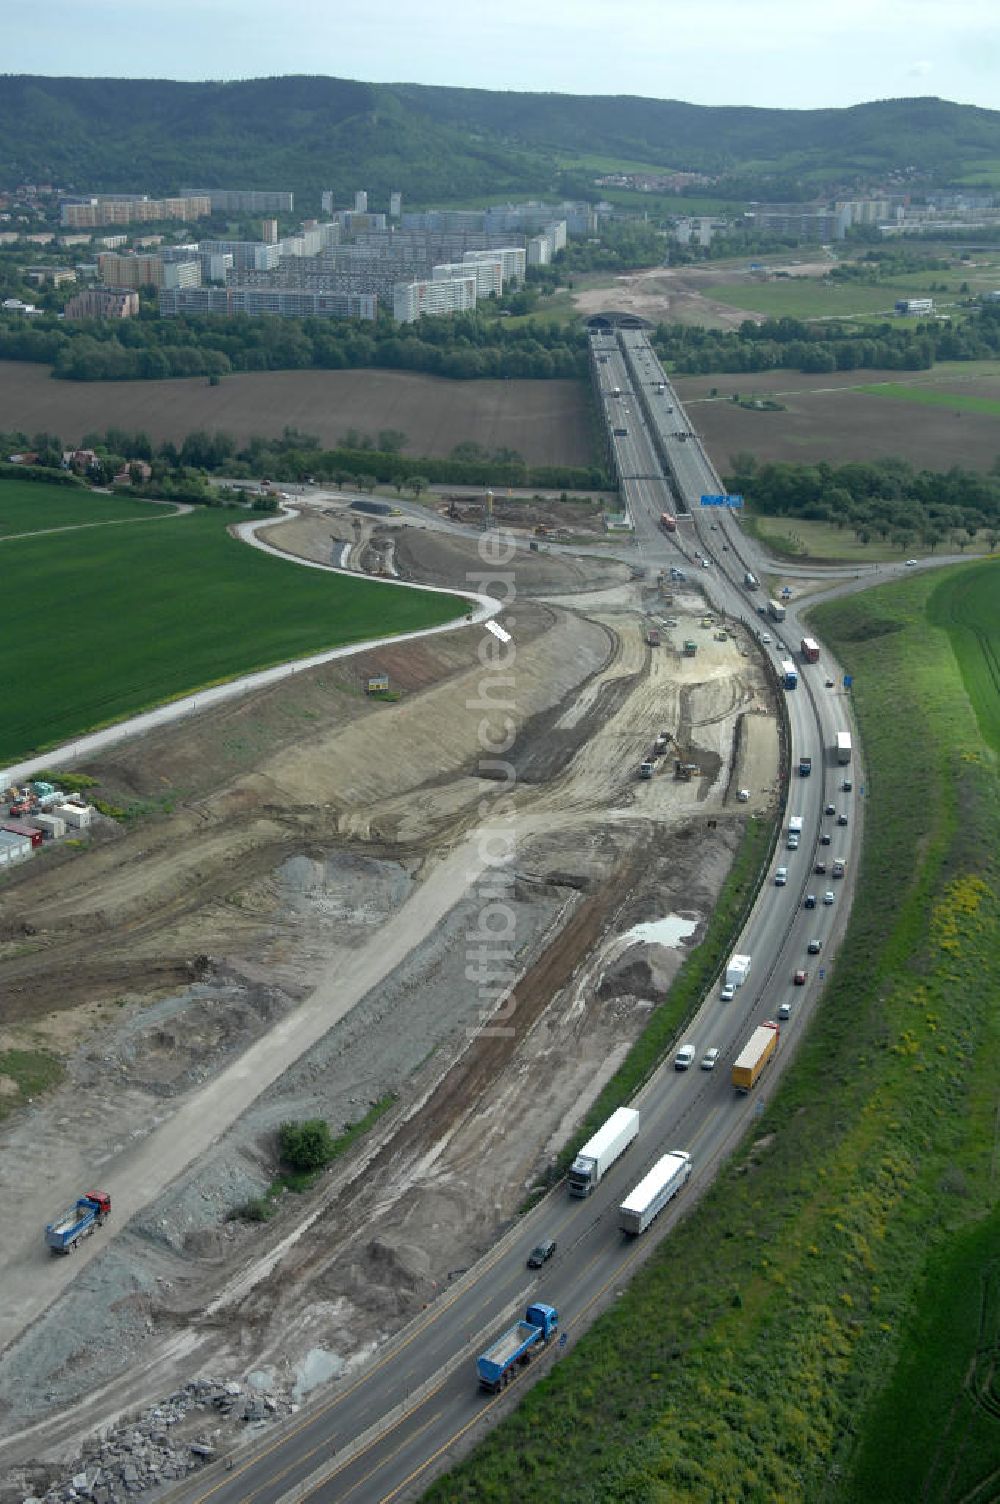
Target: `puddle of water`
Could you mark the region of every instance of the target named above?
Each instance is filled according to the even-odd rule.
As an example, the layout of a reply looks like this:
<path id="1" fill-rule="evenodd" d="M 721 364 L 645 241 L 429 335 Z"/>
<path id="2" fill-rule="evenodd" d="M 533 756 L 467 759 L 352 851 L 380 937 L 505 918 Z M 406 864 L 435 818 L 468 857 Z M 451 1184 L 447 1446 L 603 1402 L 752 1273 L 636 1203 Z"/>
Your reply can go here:
<path id="1" fill-rule="evenodd" d="M 324 1348 L 312 1348 L 297 1367 L 295 1384 L 293 1390 L 293 1398 L 298 1401 L 319 1385 L 342 1373 L 346 1365 L 344 1359 Z"/>
<path id="2" fill-rule="evenodd" d="M 664 918 L 635 925 L 623 936 L 626 941 L 676 947 L 696 930 L 698 921 L 683 918 L 678 915 L 671 915 Z"/>

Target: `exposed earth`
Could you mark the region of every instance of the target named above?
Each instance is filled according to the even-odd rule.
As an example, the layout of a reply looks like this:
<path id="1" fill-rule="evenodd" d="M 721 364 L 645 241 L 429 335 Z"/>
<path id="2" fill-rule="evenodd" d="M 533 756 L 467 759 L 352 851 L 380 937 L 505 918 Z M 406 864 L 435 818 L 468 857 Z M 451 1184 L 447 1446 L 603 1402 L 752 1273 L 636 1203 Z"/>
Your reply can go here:
<path id="1" fill-rule="evenodd" d="M 7 1499 L 40 1492 L 78 1459 L 82 1440 L 122 1410 L 135 1411 L 206 1373 L 241 1380 L 261 1374 L 289 1401 L 351 1369 L 483 1252 L 522 1205 L 649 1017 L 711 911 L 745 819 L 774 806 L 779 751 L 763 673 L 738 631 L 719 641 L 693 585 L 665 609 L 654 584 L 612 557 L 562 554 L 546 545 L 505 565 L 513 650 L 499 670 L 481 626 L 338 661 L 119 748 L 90 768 L 106 798 L 146 811 L 128 825 L 104 820 L 87 847 L 23 866 L 0 888 L 0 1048 L 49 1047 L 65 1060 L 66 1083 L 2 1124 L 0 1142 L 7 1183 L 18 1185 L 18 1215 L 0 1223 L 0 1463 Z M 444 520 L 354 519 L 330 496 L 301 518 L 270 530 L 270 542 L 324 562 L 340 547 L 354 564 L 433 583 L 461 585 L 484 566 L 479 534 Z M 280 1123 L 322 1116 L 336 1133 L 391 1096 L 392 1105 L 306 1195 L 281 1194 L 273 1221 L 253 1224 L 230 1215 L 275 1181 Z M 71 1260 L 49 1259 L 40 1228 L 96 1180 L 113 1190 L 115 1218 Z M 470 962 L 470 945 L 501 882 L 510 943 L 493 969 L 512 1032 L 484 1029 L 499 998 Z M 674 914 L 694 922 L 691 938 L 674 948 L 632 933 L 633 925 Z M 637 781 L 637 766 L 662 728 L 674 739 L 652 780 Z M 364 680 L 376 668 L 389 674 L 392 701 L 366 698 Z M 672 778 L 674 750 L 701 770 L 689 783 Z M 670 610 L 662 648 L 646 647 L 646 629 Z M 222 1418 L 223 1445 L 243 1424 L 236 1414 Z M 681 656 L 684 638 L 698 641 L 697 657 Z"/>

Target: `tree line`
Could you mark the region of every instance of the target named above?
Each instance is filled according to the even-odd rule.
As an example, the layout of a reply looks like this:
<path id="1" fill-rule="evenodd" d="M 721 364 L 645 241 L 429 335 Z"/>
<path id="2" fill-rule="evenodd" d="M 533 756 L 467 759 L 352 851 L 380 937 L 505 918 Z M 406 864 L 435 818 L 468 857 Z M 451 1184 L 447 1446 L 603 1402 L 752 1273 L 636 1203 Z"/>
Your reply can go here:
<path id="1" fill-rule="evenodd" d="M 569 490 L 612 490 L 607 474 L 598 466 L 528 465 L 516 451 L 505 449 L 488 451 L 473 442 L 457 445 L 449 458 L 411 457 L 399 453 L 398 441 L 407 437 L 393 430 L 381 431 L 398 447 L 372 448 L 372 436 L 348 429 L 337 447 L 324 449 L 319 438 L 287 425 L 278 438 L 255 436 L 241 448 L 233 436 L 223 431 L 196 430 L 177 443 L 170 440 L 155 445 L 146 432 L 114 428 L 85 434 L 80 448 L 92 450 L 98 459 L 88 478 L 105 485 L 134 461 L 144 461 L 152 471 L 149 482 L 134 481 L 131 494 L 145 494 L 214 505 L 227 498 L 209 483 L 209 477 L 223 475 L 228 479 L 254 481 L 262 477 L 290 483 L 314 479 L 372 490 L 379 484 L 419 492 L 434 484 Z M 56 434 L 0 433 L 0 454 L 29 450 L 38 455 L 38 465 L 3 467 L 21 478 L 53 478 L 67 475 L 62 466 L 63 445 Z"/>
<path id="2" fill-rule="evenodd" d="M 387 318 L 370 323 L 342 320 L 227 317 L 142 318 L 137 320 L 64 322 L 46 314 L 0 325 L 0 359 L 49 363 L 56 378 L 80 381 L 154 379 L 197 376 L 222 377 L 231 372 L 310 368 L 331 369 L 386 368 L 425 372 L 455 379 L 497 378 L 574 379 L 587 375 L 587 335 L 546 320 L 520 326 L 474 314 L 423 319 L 412 325 L 397 325 Z"/>
<path id="3" fill-rule="evenodd" d="M 947 543 L 963 552 L 981 531 L 986 533 L 991 550 L 1000 542 L 1000 457 L 987 475 L 953 466 L 946 472 L 916 469 L 899 457 L 836 466 L 829 464 L 760 463 L 752 454 L 744 453 L 731 456 L 726 488 L 743 494 L 752 512 L 826 522 L 852 531 L 862 544 L 877 538 L 892 543 L 903 552 L 918 542 L 930 552 Z"/>
<path id="4" fill-rule="evenodd" d="M 859 369 L 915 370 L 930 369 L 936 361 L 993 359 L 1000 355 L 1000 304 L 983 303 L 965 316 L 946 321 L 928 320 L 911 327 L 886 321 L 851 325 L 837 322 L 815 323 L 787 317 L 756 322 L 746 319 L 736 330 L 727 332 L 677 324 L 659 324 L 650 340 L 659 358 L 677 374 L 750 373 L 782 368 L 817 374 Z"/>

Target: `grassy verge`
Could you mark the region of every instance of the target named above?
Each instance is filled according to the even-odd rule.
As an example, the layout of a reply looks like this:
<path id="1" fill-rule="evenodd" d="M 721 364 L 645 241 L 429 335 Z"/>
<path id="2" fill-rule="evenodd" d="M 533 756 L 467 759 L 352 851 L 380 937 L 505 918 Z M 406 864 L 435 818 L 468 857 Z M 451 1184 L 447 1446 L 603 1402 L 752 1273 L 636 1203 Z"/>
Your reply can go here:
<path id="1" fill-rule="evenodd" d="M 905 555 L 927 556 L 925 545 L 911 541 L 902 547 L 877 538 L 862 544 L 848 525 L 838 528 L 836 524 L 780 515 L 756 514 L 746 512 L 743 521 L 744 529 L 776 555 L 803 561 L 856 563 L 861 569 L 883 563 L 899 563 Z M 964 550 L 971 555 L 988 552 L 989 540 L 986 531 L 981 531 Z M 944 553 L 956 551 L 954 542 L 946 542 L 941 546 Z"/>
<path id="2" fill-rule="evenodd" d="M 0 736 L 0 761 L 14 760 L 192 691 L 322 649 L 442 623 L 466 612 L 465 603 L 455 598 L 330 575 L 254 550 L 229 536 L 226 525 L 246 514 L 199 510 L 156 526 L 98 528 L 78 533 L 9 541 L 5 548 L 6 651 L 10 660 L 31 664 L 30 672 L 9 677 Z"/>
<path id="3" fill-rule="evenodd" d="M 7 1050 L 0 1053 L 0 1119 L 38 1094 L 58 1084 L 64 1073 L 61 1064 L 52 1056 L 42 1051 L 22 1050 Z"/>
<path id="4" fill-rule="evenodd" d="M 866 842 L 849 932 L 809 1034 L 755 1132 L 694 1212 L 661 1247 L 625 1293 L 468 1461 L 429 1491 L 433 1501 L 554 1500 L 848 1500 L 915 1497 L 937 1476 L 926 1451 L 913 1459 L 908 1491 L 890 1493 L 887 1481 L 900 1454 L 877 1440 L 869 1408 L 904 1354 L 920 1345 L 914 1317 L 939 1268 L 963 1268 L 966 1282 L 986 1277 L 975 1235 L 995 1212 L 994 1151 L 1000 1059 L 1000 904 L 996 854 L 1000 847 L 1000 801 L 995 764 L 963 682 L 949 632 L 934 622 L 955 616 L 948 602 L 984 564 L 903 582 L 867 598 L 848 598 L 817 611 L 815 625 L 853 674 L 867 762 Z M 940 1424 L 978 1421 L 970 1322 L 935 1326 L 940 1385 L 921 1397 Z M 991 1443 L 994 1467 L 1000 1440 L 995 1410 L 971 1448 L 962 1486 L 984 1479 Z M 912 1385 L 884 1395 L 881 1434 L 903 1438 L 916 1396 Z M 943 1500 L 961 1494 L 932 1488 L 926 1497 Z"/>

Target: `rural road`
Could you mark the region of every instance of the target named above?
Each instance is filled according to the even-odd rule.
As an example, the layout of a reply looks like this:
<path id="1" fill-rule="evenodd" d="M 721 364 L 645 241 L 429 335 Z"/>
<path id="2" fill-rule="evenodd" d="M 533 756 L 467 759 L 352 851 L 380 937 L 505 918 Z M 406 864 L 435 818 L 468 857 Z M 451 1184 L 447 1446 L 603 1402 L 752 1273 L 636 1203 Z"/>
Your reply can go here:
<path id="1" fill-rule="evenodd" d="M 372 639 L 324 651 L 258 671 L 194 693 L 52 749 L 40 755 L 0 769 L 0 784 L 4 787 L 24 781 L 49 768 L 72 763 L 128 739 L 179 720 L 204 709 L 330 661 L 382 646 L 457 630 L 469 623 L 461 616 L 450 623 Z M 299 515 L 295 508 L 285 508 L 279 515 L 239 524 L 235 530 L 244 541 L 291 566 L 312 568 L 357 579 L 355 572 L 338 569 L 331 565 L 297 558 L 272 548 L 257 535 L 265 529 Z M 483 622 L 502 610 L 502 604 L 490 597 L 448 588 L 405 583 L 400 581 L 366 576 L 371 582 L 391 588 L 401 588 L 452 596 L 470 603 L 472 622 Z"/>

